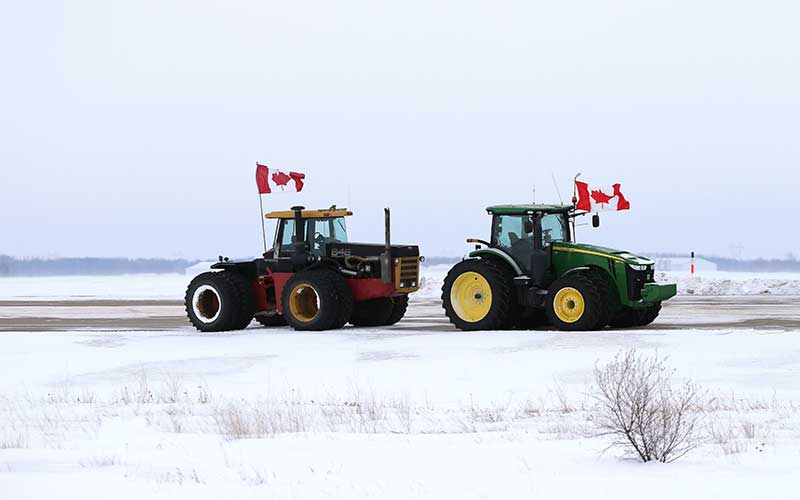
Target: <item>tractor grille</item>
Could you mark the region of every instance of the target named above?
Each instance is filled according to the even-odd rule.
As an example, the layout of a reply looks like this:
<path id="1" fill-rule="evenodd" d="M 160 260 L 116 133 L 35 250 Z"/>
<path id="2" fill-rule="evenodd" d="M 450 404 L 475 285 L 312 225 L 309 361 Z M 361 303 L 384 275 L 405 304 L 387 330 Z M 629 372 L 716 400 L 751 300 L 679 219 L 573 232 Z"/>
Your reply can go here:
<path id="1" fill-rule="evenodd" d="M 629 266 L 626 266 L 627 284 L 629 299 L 636 301 L 641 300 L 642 296 L 641 292 L 646 283 L 650 283 L 654 281 L 654 271 L 652 266 L 650 266 L 645 270 L 635 270 Z"/>
<path id="2" fill-rule="evenodd" d="M 415 291 L 419 289 L 419 257 L 400 257 L 395 262 L 395 286 L 398 291 L 408 293 Z"/>

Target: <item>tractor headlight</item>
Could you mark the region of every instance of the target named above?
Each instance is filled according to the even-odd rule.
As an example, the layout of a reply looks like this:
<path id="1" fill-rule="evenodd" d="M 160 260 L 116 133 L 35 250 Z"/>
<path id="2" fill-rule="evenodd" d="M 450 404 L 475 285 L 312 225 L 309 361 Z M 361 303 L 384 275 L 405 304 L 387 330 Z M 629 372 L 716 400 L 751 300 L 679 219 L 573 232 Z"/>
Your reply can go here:
<path id="1" fill-rule="evenodd" d="M 644 271 L 648 270 L 648 267 L 650 266 L 644 265 L 629 264 L 630 268 L 636 271 Z"/>

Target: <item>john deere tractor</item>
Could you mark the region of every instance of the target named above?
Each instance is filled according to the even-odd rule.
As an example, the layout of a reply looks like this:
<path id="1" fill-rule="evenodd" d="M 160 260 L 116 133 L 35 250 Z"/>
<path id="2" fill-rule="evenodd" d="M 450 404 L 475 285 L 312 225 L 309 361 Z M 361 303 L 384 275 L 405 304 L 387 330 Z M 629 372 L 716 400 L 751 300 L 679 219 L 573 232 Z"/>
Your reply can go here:
<path id="1" fill-rule="evenodd" d="M 389 209 L 385 214 L 385 244 L 348 243 L 345 219 L 353 213 L 344 209 L 308 210 L 295 206 L 291 210 L 267 213 L 265 218 L 277 220 L 274 248 L 258 259 L 235 262 L 222 258 L 210 267 L 215 271 L 203 273 L 193 279 L 186 292 L 185 308 L 191 322 L 199 331 L 210 332 L 243 329 L 254 320 L 265 326 L 282 326 L 287 324 L 297 330 L 324 330 L 340 328 L 348 322 L 356 326 L 385 326 L 397 323 L 406 314 L 408 295 L 419 289 L 419 265 L 422 259 L 417 246 L 390 245 Z"/>
<path id="2" fill-rule="evenodd" d="M 574 242 L 574 219 L 586 213 L 576 212 L 573 205 L 505 205 L 488 207 L 487 211 L 492 217 L 491 240 L 467 239 L 468 243 L 476 244 L 475 250 L 449 271 L 443 286 L 443 306 L 451 323 L 461 330 L 497 330 L 551 325 L 559 330 L 580 331 L 600 329 L 609 326 L 618 328 L 648 325 L 658 317 L 662 302 L 676 295 L 676 284 L 655 284 L 653 261 L 627 252 Z M 596 228 L 599 224 L 599 217 L 595 215 L 592 222 Z"/>

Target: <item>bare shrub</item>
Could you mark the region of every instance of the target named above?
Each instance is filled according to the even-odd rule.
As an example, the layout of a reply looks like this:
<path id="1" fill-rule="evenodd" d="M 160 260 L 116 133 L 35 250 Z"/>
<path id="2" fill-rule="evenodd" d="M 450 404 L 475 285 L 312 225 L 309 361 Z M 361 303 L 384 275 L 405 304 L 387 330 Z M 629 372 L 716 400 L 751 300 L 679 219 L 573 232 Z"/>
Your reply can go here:
<path id="1" fill-rule="evenodd" d="M 701 444 L 697 432 L 701 416 L 699 410 L 705 393 L 689 381 L 675 388 L 670 380 L 675 371 L 666 367 L 664 358 L 641 356 L 634 348 L 617 354 L 609 364 L 595 367 L 595 386 L 591 394 L 600 407 L 596 422 L 606 435 L 614 436 L 613 446 L 622 447 L 645 462 L 656 461 L 667 463 L 677 460 Z"/>
<path id="2" fill-rule="evenodd" d="M 21 449 L 27 447 L 27 439 L 23 434 L 19 433 L 15 433 L 4 437 L 0 437 L 0 450 L 13 449 Z"/>

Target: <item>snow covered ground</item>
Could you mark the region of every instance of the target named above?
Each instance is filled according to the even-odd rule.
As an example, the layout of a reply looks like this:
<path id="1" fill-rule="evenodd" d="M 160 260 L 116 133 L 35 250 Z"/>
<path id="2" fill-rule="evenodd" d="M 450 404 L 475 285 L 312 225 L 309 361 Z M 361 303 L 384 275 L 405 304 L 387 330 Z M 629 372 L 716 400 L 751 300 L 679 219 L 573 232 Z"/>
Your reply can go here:
<path id="1" fill-rule="evenodd" d="M 200 498 L 399 499 L 663 498 L 800 499 L 800 341 L 798 329 L 781 325 L 796 299 L 762 296 L 740 299 L 686 297 L 681 307 L 665 308 L 664 319 L 671 327 L 571 334 L 546 331 L 461 333 L 446 327 L 434 298 L 446 268 L 425 268 L 425 287 L 403 322 L 392 328 L 303 333 L 252 326 L 243 332 L 200 335 L 185 325 L 158 331 L 95 328 L 40 332 L 0 332 L 0 499 Z M 707 388 L 712 399 L 703 409 L 702 445 L 675 464 L 640 464 L 609 444 L 594 424 L 593 368 L 629 347 L 667 357 L 678 378 L 688 378 Z M 0 300 L 151 299 L 180 300 L 189 275 L 98 278 L 48 278 L 0 280 Z M 715 289 L 760 294 L 757 287 L 741 285 L 754 279 L 790 291 L 800 277 L 715 275 L 701 277 Z M 749 314 L 779 302 L 763 320 L 774 327 L 698 328 L 693 323 L 714 323 L 720 314 L 736 315 L 742 301 L 751 301 Z M 51 314 L 89 320 L 98 314 L 60 304 Z M 136 321 L 147 312 L 130 306 L 128 321 Z M 695 303 L 699 304 L 691 321 L 681 316 Z M 4 314 L 24 314 L 12 303 Z"/>

